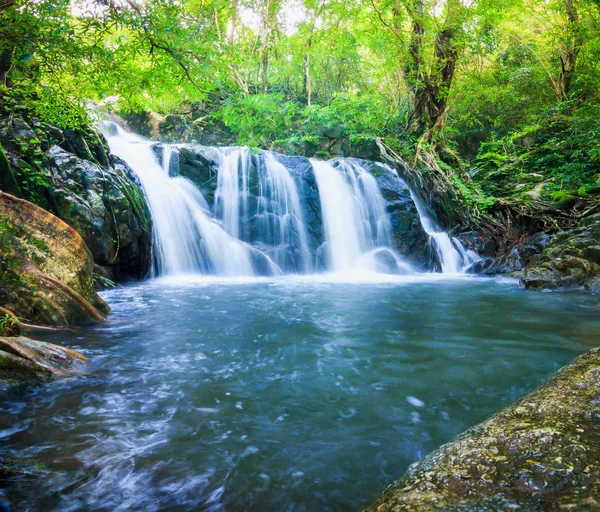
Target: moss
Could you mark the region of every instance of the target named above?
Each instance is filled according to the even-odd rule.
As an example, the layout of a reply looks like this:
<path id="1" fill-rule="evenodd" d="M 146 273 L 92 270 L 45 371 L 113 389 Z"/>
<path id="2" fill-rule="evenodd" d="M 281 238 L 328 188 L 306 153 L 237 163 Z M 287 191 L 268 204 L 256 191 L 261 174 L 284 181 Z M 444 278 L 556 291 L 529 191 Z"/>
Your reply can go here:
<path id="1" fill-rule="evenodd" d="M 389 487 L 369 512 L 383 512 L 406 510 L 504 510 L 508 509 L 551 510 L 598 508 L 597 498 L 600 488 L 600 349 L 594 349 L 563 368 L 538 389 L 485 422 L 470 429 L 410 467 L 404 476 Z"/>

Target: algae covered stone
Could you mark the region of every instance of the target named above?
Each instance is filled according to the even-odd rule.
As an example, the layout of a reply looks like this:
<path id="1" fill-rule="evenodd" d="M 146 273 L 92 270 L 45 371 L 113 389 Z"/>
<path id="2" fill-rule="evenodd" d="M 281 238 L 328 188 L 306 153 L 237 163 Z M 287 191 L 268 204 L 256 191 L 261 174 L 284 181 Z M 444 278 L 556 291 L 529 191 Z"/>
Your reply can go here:
<path id="1" fill-rule="evenodd" d="M 600 510 L 600 349 L 594 349 L 563 368 L 536 390 L 488 420 L 463 433 L 422 460 L 413 464 L 403 476 L 388 488 L 374 505 L 369 508 L 368 512 L 447 510 Z"/>
<path id="2" fill-rule="evenodd" d="M 72 228 L 50 213 L 25 200 L 0 192 L 0 305 L 27 322 L 44 325 L 68 325 L 93 320 L 103 320 L 110 309 L 93 290 L 93 258 L 81 236 Z"/>

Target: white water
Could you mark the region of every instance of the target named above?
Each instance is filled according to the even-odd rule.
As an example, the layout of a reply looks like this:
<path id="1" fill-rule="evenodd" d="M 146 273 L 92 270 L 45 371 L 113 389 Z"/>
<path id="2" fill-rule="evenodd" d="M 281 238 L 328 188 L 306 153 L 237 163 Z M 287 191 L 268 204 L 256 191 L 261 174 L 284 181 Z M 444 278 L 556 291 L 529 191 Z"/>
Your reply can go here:
<path id="1" fill-rule="evenodd" d="M 348 273 L 357 269 L 381 271 L 381 255 L 389 261 L 383 262 L 384 266 L 393 268 L 397 271 L 410 271 L 410 266 L 401 260 L 392 249 L 391 228 L 385 209 L 385 204 L 375 178 L 367 171 L 355 162 L 348 160 L 338 160 L 336 168 L 329 162 L 311 160 L 319 190 L 325 233 L 329 268 L 335 272 Z M 375 250 L 377 248 L 385 249 L 385 251 Z"/>
<path id="2" fill-rule="evenodd" d="M 470 265 L 479 259 L 476 253 L 472 251 L 467 251 L 462 245 L 459 240 L 455 238 L 451 239 L 449 235 L 438 227 L 417 196 L 411 189 L 411 196 L 419 214 L 420 219 L 423 229 L 431 238 L 435 246 L 443 273 L 448 274 L 456 274 L 464 272 Z"/>
<path id="3" fill-rule="evenodd" d="M 150 141 L 112 125 L 104 131 L 112 151 L 126 162 L 139 178 L 151 213 L 153 229 L 153 252 L 156 275 L 171 276 L 202 273 L 223 276 L 277 275 L 283 273 L 308 274 L 319 268 L 342 274 L 380 273 L 387 274 L 411 274 L 415 270 L 394 251 L 391 225 L 384 200 L 375 177 L 355 160 L 310 161 L 318 188 L 325 240 L 321 248 L 311 247 L 303 212 L 304 205 L 300 199 L 298 185 L 288 170 L 272 153 L 264 152 L 254 156 L 247 148 L 217 148 L 220 162 L 214 199 L 213 212 L 199 189 L 191 182 L 177 173 L 179 153 L 177 147 L 164 145 L 161 165 L 154 154 Z M 437 227 L 417 197 L 411 192 L 422 226 L 434 243 L 443 274 L 460 274 L 479 257 Z M 321 250 L 327 253 L 325 264 L 319 263 L 318 255 Z"/>
<path id="4" fill-rule="evenodd" d="M 257 212 L 257 236 L 273 248 L 273 258 L 285 271 L 293 270 L 308 274 L 312 268 L 306 228 L 296 185 L 287 168 L 275 159 L 272 154 L 267 153 L 264 157 L 264 172 L 259 174 L 259 196 Z"/>
<path id="5" fill-rule="evenodd" d="M 224 154 L 219 168 L 217 188 L 215 195 L 215 213 L 217 218 L 221 220 L 226 231 L 234 238 L 240 238 L 240 219 L 246 219 L 248 208 L 248 177 L 249 157 L 248 148 L 233 149 Z"/>
<path id="6" fill-rule="evenodd" d="M 219 169 L 217 187 L 215 194 L 215 216 L 222 221 L 225 228 L 230 235 L 259 246 L 285 272 L 309 273 L 312 268 L 310 252 L 297 187 L 287 168 L 280 163 L 269 153 L 254 156 L 245 148 L 225 148 L 222 154 Z M 250 185 L 253 187 L 256 204 L 248 205 L 251 194 Z"/>
<path id="7" fill-rule="evenodd" d="M 104 130 L 112 152 L 124 160 L 138 176 L 148 203 L 153 225 L 153 247 L 157 275 L 171 275 L 209 272 L 226 276 L 253 275 L 252 256 L 252 249 L 231 236 L 217 223 L 209 217 L 207 204 L 199 190 L 187 179 L 181 177 L 169 178 L 168 173 L 168 161 L 165 166 L 167 173 L 159 164 L 151 148 L 151 142 L 134 134 L 125 131 L 115 125 L 111 125 L 111 130 Z"/>

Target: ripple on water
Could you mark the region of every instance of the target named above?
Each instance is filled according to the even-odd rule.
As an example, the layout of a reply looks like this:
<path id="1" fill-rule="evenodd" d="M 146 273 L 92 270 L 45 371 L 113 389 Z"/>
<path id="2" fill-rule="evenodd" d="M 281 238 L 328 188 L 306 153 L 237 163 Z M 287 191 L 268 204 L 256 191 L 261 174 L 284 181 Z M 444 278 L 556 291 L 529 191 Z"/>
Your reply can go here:
<path id="1" fill-rule="evenodd" d="M 596 301 L 583 294 L 543 294 L 519 291 L 513 281 L 439 278 L 430 276 L 378 279 L 366 274 L 350 284 L 339 276 L 324 275 L 308 278 L 240 280 L 198 279 L 158 280 L 104 293 L 114 312 L 110 322 L 72 334 L 48 335 L 47 340 L 80 347 L 93 358 L 91 375 L 5 391 L 0 406 L 0 435 L 7 454 L 34 458 L 53 470 L 48 479 L 34 486 L 17 483 L 5 491 L 5 500 L 31 510 L 349 510 L 365 506 L 411 463 L 461 431 L 478 422 L 530 390 L 554 370 L 593 345 L 600 325 Z"/>

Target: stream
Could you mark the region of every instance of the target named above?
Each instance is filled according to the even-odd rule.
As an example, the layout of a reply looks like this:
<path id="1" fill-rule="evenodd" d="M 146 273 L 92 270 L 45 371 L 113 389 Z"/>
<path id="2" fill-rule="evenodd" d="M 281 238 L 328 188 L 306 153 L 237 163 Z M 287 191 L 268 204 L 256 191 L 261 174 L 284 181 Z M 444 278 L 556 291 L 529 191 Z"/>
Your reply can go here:
<path id="1" fill-rule="evenodd" d="M 44 340 L 76 348 L 93 360 L 89 374 L 37 385 L 21 386 L 4 391 L 0 403 L 0 437 L 5 455 L 34 459 L 50 471 L 41 481 L 19 481 L 0 491 L 15 510 L 108 510 L 173 511 L 177 510 L 282 511 L 361 510 L 414 462 L 467 428 L 489 417 L 531 390 L 576 355 L 597 345 L 600 320 L 598 301 L 591 294 L 524 292 L 511 280 L 421 274 L 413 276 L 340 276 L 326 275 L 231 279 L 202 276 L 156 279 L 102 293 L 114 311 L 108 322 L 67 333 L 45 335 Z"/>

